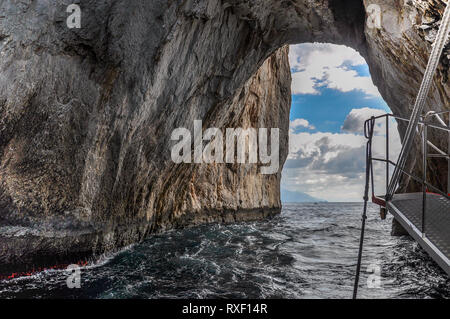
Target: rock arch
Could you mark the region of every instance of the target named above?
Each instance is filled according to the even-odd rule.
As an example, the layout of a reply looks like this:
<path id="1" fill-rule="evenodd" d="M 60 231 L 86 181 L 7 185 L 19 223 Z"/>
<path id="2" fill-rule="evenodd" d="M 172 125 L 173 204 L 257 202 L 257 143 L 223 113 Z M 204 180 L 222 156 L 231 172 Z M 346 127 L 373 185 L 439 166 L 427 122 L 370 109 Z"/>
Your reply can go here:
<path id="1" fill-rule="evenodd" d="M 170 160 L 170 132 L 177 127 L 191 127 L 195 119 L 201 119 L 206 127 L 277 127 L 281 128 L 280 163 L 286 159 L 290 100 L 290 77 L 286 44 L 317 41 L 348 45 L 358 50 L 367 60 L 375 83 L 395 114 L 405 116 L 420 84 L 434 30 L 445 5 L 442 0 L 417 1 L 381 0 L 299 0 L 269 1 L 265 0 L 107 1 L 81 0 L 81 29 L 68 29 L 66 24 L 68 0 L 24 1 L 4 0 L 0 5 L 0 137 L 0 263 L 12 269 L 18 265 L 60 263 L 111 250 L 139 241 L 150 233 L 184 225 L 216 221 L 248 220 L 276 214 L 280 211 L 279 187 L 280 175 L 260 176 L 255 165 L 230 165 L 214 166 L 174 165 Z M 436 110 L 448 109 L 449 101 L 448 68 L 448 50 L 438 70 L 429 104 Z M 368 29 L 365 24 L 365 7 L 373 3 L 381 6 L 383 29 Z M 442 140 L 436 134 L 435 143 Z"/>

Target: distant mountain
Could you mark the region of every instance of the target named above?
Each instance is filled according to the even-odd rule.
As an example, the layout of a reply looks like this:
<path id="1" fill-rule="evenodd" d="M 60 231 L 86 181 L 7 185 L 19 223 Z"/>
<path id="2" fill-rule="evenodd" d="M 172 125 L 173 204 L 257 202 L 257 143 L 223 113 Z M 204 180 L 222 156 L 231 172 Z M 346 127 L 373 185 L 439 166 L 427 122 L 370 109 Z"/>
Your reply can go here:
<path id="1" fill-rule="evenodd" d="M 281 189 L 281 201 L 284 202 L 290 202 L 294 203 L 299 202 L 327 202 L 326 200 L 315 198 L 305 193 L 301 192 L 290 191 L 283 189 Z"/>

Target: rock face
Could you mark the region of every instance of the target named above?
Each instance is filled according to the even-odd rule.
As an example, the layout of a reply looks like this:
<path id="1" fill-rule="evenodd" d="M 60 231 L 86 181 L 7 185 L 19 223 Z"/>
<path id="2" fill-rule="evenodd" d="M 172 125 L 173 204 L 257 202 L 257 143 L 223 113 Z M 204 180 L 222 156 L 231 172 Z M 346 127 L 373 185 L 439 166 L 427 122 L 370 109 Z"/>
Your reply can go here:
<path id="1" fill-rule="evenodd" d="M 437 32 L 446 4 L 441 0 L 431 1 L 407 1 L 403 4 L 399 4 L 399 1 L 365 1 L 365 4 L 372 3 L 378 4 L 382 9 L 382 30 L 366 28 L 366 32 L 368 51 L 366 58 L 369 62 L 374 80 L 384 98 L 395 114 L 408 119 L 421 83 L 431 50 L 431 46 L 435 39 Z M 448 44 L 437 71 L 424 113 L 431 111 L 450 111 L 450 87 L 449 83 L 450 47 Z M 447 160 L 429 160 L 428 168 L 431 172 L 427 175 L 434 177 L 429 182 L 443 190 L 447 190 Z M 422 150 L 421 143 L 418 139 L 409 161 L 408 167 L 418 176 L 422 177 Z M 428 134 L 433 143 L 443 150 L 448 150 L 448 134 L 435 129 L 429 129 Z M 401 190 L 421 191 L 421 186 L 404 178 Z M 401 137 L 406 130 L 407 123 L 400 120 L 399 125 Z M 449 124 L 448 113 L 443 118 Z"/>
<path id="2" fill-rule="evenodd" d="M 395 114 L 407 116 L 424 71 L 432 37 L 445 4 L 441 1 L 374 1 L 344 0 L 246 1 L 242 0 L 132 1 L 61 0 L 25 1 L 4 0 L 0 4 L 0 261 L 3 271 L 17 270 L 17 266 L 42 265 L 69 262 L 137 242 L 150 233 L 175 227 L 214 221 L 249 220 L 273 215 L 280 211 L 279 186 L 281 168 L 287 154 L 290 96 L 290 76 L 286 44 L 317 41 L 348 45 L 360 51 L 368 61 L 375 83 Z M 175 128 L 184 127 L 193 130 L 194 120 L 203 120 L 203 128 L 263 127 L 280 129 L 280 166 L 277 174 L 260 175 L 260 164 L 175 164 L 171 159 L 171 133 Z M 448 55 L 443 59 L 430 96 L 430 106 L 435 110 L 448 109 Z M 382 29 L 370 29 L 365 24 L 365 7 L 377 2 L 382 10 Z M 66 24 L 67 6 L 73 2 L 81 6 L 81 28 L 69 29 Z M 443 136 L 433 135 L 438 145 Z"/>

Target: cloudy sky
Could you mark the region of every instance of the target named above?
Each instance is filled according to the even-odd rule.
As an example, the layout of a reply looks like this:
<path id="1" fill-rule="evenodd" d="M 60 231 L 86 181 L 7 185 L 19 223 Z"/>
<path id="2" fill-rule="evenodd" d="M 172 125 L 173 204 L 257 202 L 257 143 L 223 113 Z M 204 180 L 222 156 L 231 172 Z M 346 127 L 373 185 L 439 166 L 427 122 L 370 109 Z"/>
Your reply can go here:
<path id="1" fill-rule="evenodd" d="M 365 148 L 366 140 L 363 135 L 363 122 L 371 116 L 391 112 L 373 84 L 366 61 L 355 51 L 347 47 L 328 44 L 303 44 L 290 47 L 290 60 L 292 75 L 292 91 L 293 97 L 290 122 L 290 153 L 284 168 L 281 187 L 284 191 L 305 193 L 316 198 L 332 201 L 361 201 L 363 194 L 365 162 Z M 374 147 L 375 153 L 384 158 L 385 124 L 380 122 L 377 126 Z M 380 191 L 385 184 L 384 166 L 380 164 L 376 168 L 375 173 Z M 391 154 L 397 155 L 400 147 L 398 133 L 391 135 Z M 391 132 L 397 132 L 396 123 L 392 121 L 390 125 Z"/>

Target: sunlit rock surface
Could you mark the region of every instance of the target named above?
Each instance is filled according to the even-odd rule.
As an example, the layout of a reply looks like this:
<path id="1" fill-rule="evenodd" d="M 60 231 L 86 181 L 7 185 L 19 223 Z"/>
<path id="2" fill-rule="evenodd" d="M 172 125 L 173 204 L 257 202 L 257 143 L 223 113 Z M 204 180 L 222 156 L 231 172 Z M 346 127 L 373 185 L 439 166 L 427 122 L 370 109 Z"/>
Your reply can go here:
<path id="1" fill-rule="evenodd" d="M 348 45 L 358 50 L 367 60 L 375 83 L 394 113 L 406 117 L 417 92 L 444 6 L 444 1 L 394 1 L 326 0 L 266 1 L 217 0 L 159 1 L 78 1 L 82 10 L 81 29 L 68 29 L 66 7 L 74 1 L 26 1 L 4 0 L 0 4 L 0 261 L 4 269 L 74 261 L 140 241 L 148 233 L 176 227 L 207 222 L 257 219 L 279 213 L 281 207 L 279 190 L 280 174 L 287 152 L 290 99 L 290 73 L 287 56 L 287 44 L 317 41 Z M 278 173 L 273 175 L 259 175 L 259 164 L 174 164 L 170 159 L 171 133 L 177 126 L 192 129 L 194 120 L 203 120 L 203 128 L 214 127 L 280 127 L 280 165 Z M 430 95 L 429 108 L 437 111 L 449 108 L 448 49 L 443 58 Z M 370 29 L 365 24 L 365 7 L 377 2 L 382 10 L 382 29 Z M 432 134 L 433 141 L 441 145 L 446 144 L 442 136 Z M 448 176 L 442 171 L 440 183 Z"/>

